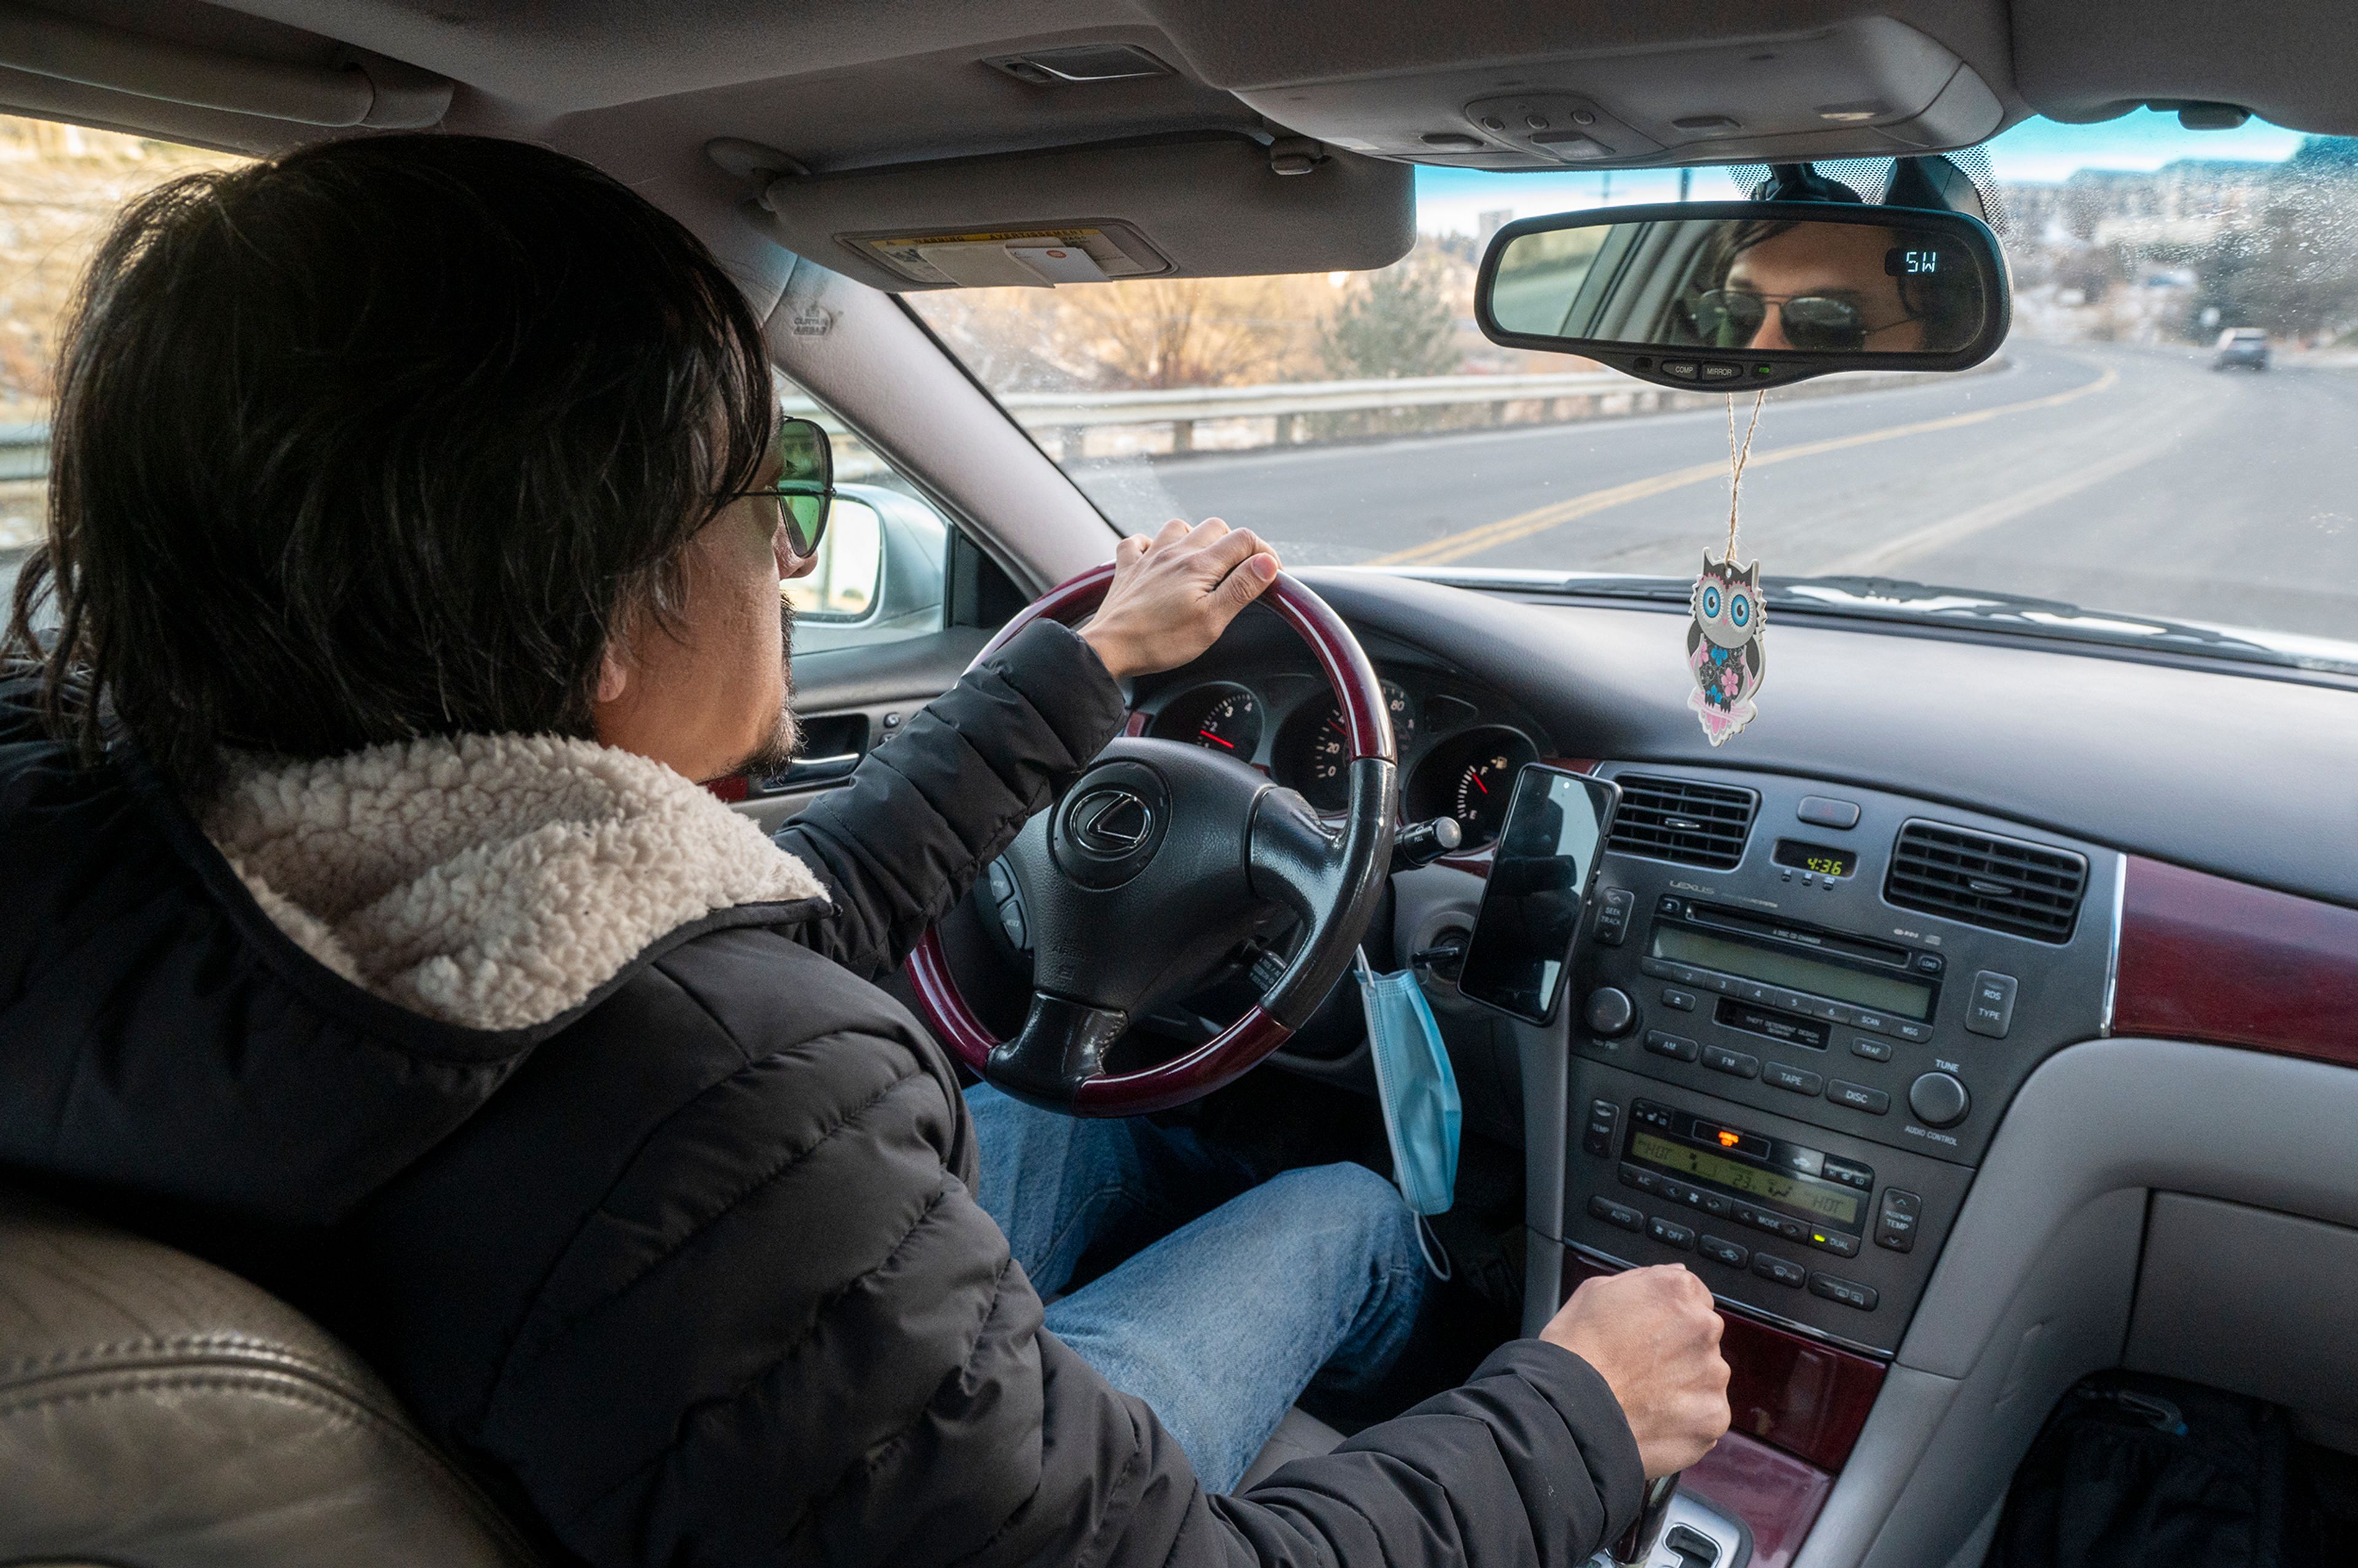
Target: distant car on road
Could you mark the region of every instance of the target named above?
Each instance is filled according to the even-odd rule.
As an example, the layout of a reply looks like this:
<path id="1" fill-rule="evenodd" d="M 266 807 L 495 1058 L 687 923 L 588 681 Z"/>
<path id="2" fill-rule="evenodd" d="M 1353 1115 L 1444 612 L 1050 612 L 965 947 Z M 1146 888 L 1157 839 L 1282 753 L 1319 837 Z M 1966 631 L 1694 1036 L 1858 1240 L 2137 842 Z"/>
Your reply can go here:
<path id="1" fill-rule="evenodd" d="M 2217 370 L 2236 367 L 2263 371 L 2268 368 L 2270 357 L 2267 333 L 2261 329 L 2241 328 L 2223 330 L 2215 343 L 2212 368 Z"/>

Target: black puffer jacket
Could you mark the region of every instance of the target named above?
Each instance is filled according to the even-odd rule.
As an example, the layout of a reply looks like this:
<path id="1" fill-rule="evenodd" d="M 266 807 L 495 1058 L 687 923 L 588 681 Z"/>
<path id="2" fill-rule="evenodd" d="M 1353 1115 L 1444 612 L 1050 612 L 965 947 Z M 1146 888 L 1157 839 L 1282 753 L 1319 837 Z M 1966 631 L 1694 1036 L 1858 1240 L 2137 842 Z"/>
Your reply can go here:
<path id="1" fill-rule="evenodd" d="M 1155 1418 L 1042 1330 L 1042 1306 L 973 1195 L 974 1139 L 951 1065 L 922 1028 L 871 984 L 1116 729 L 1120 694 L 1077 637 L 1045 624 L 1027 631 L 779 838 L 789 860 L 700 794 L 583 742 L 449 742 L 250 778 L 200 827 L 133 757 L 79 772 L 31 724 L 21 688 L 0 693 L 0 1162 L 69 1183 L 286 1292 L 372 1353 L 439 1437 L 539 1513 L 567 1548 L 597 1563 L 1081 1563 L 1145 1568 L 1202 1563 L 1576 1564 L 1637 1506 L 1635 1444 L 1603 1380 L 1574 1356 L 1532 1341 L 1502 1347 L 1468 1384 L 1239 1497 L 1206 1497 Z"/>

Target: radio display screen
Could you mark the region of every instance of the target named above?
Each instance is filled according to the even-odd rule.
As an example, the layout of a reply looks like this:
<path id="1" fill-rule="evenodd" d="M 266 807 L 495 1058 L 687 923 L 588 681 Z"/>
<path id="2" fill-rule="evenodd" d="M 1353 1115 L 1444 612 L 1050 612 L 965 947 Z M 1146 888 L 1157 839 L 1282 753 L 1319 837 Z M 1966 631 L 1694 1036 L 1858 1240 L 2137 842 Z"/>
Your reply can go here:
<path id="1" fill-rule="evenodd" d="M 1779 1172 L 1745 1163 L 1639 1129 L 1633 1129 L 1629 1147 L 1631 1160 L 1739 1194 L 1801 1218 L 1851 1231 L 1858 1231 L 1866 1196 L 1849 1187 L 1813 1177 Z"/>
<path id="2" fill-rule="evenodd" d="M 1933 992 L 1930 985 L 1894 976 L 1876 975 L 1791 953 L 1772 950 L 1713 935 L 1686 926 L 1657 922 L 1652 930 L 1650 951 L 1656 958 L 1688 964 L 1918 1021 L 1928 1018 Z"/>

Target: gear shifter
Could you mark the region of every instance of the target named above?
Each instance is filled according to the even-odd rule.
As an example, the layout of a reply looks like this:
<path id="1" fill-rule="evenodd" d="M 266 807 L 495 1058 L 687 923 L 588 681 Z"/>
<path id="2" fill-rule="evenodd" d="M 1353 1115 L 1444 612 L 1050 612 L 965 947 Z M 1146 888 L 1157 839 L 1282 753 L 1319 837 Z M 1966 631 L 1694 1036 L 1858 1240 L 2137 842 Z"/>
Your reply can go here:
<path id="1" fill-rule="evenodd" d="M 1676 1472 L 1649 1480 L 1645 1489 L 1640 1512 L 1615 1546 L 1611 1556 L 1619 1568 L 1642 1568 L 1649 1563 L 1668 1515 L 1671 1503 L 1676 1494 L 1680 1475 Z"/>

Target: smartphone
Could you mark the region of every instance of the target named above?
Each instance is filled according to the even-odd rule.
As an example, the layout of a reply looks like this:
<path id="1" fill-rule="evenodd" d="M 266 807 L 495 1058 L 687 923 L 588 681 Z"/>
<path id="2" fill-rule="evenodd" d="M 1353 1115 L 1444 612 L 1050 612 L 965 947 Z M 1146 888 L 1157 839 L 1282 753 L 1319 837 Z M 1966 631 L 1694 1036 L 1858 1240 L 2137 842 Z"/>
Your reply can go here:
<path id="1" fill-rule="evenodd" d="M 1538 1025 L 1552 1022 L 1561 1002 L 1585 902 L 1621 794 L 1617 784 L 1534 762 L 1519 773 L 1462 966 L 1459 986 L 1462 996 Z"/>

